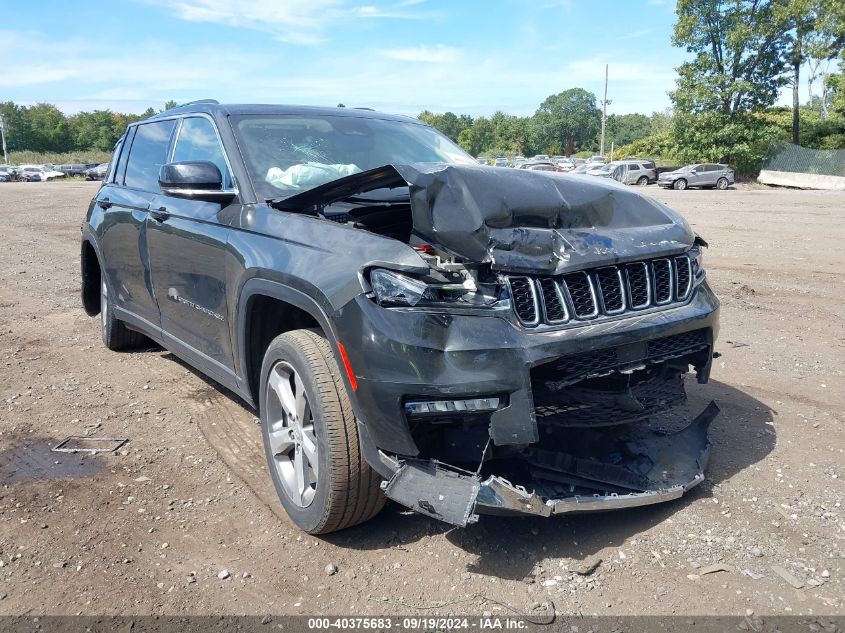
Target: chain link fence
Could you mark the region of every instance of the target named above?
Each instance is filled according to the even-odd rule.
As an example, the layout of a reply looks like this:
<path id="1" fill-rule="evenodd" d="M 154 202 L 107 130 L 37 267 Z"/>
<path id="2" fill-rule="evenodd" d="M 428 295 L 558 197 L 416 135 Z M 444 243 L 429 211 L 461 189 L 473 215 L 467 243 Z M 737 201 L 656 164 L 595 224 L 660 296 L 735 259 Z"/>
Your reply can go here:
<path id="1" fill-rule="evenodd" d="M 768 171 L 845 177 L 845 150 L 822 150 L 805 148 L 786 142 L 779 142 L 772 145 L 767 153 L 762 169 Z"/>

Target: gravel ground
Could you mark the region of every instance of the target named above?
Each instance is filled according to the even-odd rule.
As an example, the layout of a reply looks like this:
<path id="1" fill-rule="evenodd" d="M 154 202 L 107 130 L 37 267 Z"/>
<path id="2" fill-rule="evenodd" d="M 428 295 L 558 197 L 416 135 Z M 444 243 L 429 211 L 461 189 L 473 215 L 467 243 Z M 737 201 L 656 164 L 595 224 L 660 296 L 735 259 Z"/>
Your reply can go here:
<path id="1" fill-rule="evenodd" d="M 508 613 L 496 600 L 524 612 L 542 613 L 547 601 L 566 614 L 841 614 L 845 597 L 845 539 L 843 434 L 845 331 L 844 194 L 765 189 L 675 192 L 649 187 L 646 192 L 680 210 L 711 245 L 705 259 L 712 285 L 723 300 L 719 358 L 708 386 L 690 386 L 697 403 L 716 398 L 723 410 L 710 432 L 714 443 L 707 481 L 680 501 L 628 511 L 550 519 L 485 517 L 470 529 L 454 529 L 390 505 L 371 523 L 320 539 L 303 535 L 280 512 L 265 472 L 254 413 L 161 349 L 111 354 L 100 343 L 98 320 L 85 317 L 78 299 L 78 229 L 97 183 L 0 183 L 0 213 L 5 218 L 0 254 L 0 614 L 355 614 Z M 70 434 L 129 437 L 120 452 L 95 458 L 51 453 L 49 448 Z"/>

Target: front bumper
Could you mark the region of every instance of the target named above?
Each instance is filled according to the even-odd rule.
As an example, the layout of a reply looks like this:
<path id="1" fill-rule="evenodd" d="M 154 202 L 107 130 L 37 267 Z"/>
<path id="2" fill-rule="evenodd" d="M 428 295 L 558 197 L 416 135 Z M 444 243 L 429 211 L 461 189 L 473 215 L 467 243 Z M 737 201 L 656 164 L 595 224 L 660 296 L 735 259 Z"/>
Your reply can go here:
<path id="1" fill-rule="evenodd" d="M 696 330 L 707 330 L 714 341 L 717 335 L 719 302 L 705 281 L 700 284 L 687 303 L 666 309 L 645 312 L 568 328 L 530 330 L 521 328 L 504 318 L 403 311 L 381 308 L 362 295 L 347 305 L 334 317 L 338 334 L 346 349 L 358 386 L 353 401 L 356 417 L 364 424 L 375 447 L 389 454 L 416 456 L 419 452 L 405 416 L 404 403 L 409 398 L 424 400 L 483 397 L 500 394 L 507 399 L 508 405 L 491 415 L 490 433 L 495 446 L 533 444 L 539 440 L 531 384 L 531 369 L 561 357 L 644 342 Z M 710 364 L 699 370 L 699 380 L 706 381 Z"/>
<path id="2" fill-rule="evenodd" d="M 710 451 L 709 426 L 720 411 L 715 402 L 711 402 L 688 426 L 674 433 L 662 434 L 640 427 L 629 428 L 624 431 L 622 461 L 606 468 L 595 468 L 595 461 L 588 467 L 596 473 L 611 473 L 621 467 L 642 477 L 648 486 L 635 492 L 585 495 L 557 496 L 513 484 L 501 476 L 491 475 L 483 479 L 478 474 L 459 470 L 434 461 L 408 460 L 394 460 L 381 453 L 382 463 L 394 472 L 382 486 L 388 497 L 422 514 L 461 526 L 476 522 L 479 514 L 552 516 L 561 514 L 605 511 L 656 504 L 680 498 L 686 492 L 702 482 Z M 579 458 L 561 460 L 558 452 L 557 461 L 571 464 Z M 577 468 L 570 467 L 574 479 L 578 479 Z"/>

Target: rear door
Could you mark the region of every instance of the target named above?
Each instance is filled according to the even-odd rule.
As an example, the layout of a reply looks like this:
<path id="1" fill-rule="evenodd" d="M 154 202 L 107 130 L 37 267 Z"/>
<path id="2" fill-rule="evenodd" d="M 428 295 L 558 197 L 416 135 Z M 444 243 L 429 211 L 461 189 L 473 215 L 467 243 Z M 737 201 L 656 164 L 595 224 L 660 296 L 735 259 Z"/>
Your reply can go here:
<path id="1" fill-rule="evenodd" d="M 226 252 L 229 230 L 222 218 L 227 216 L 227 209 L 236 216 L 240 213 L 239 197 L 226 204 L 179 197 L 159 193 L 152 205 L 152 211 L 148 224 L 148 243 L 153 284 L 161 316 L 162 333 L 167 344 L 225 384 L 232 375 L 233 359 L 226 296 Z M 181 121 L 169 162 L 196 161 L 211 161 L 221 170 L 224 189 L 234 189 L 231 172 L 216 128 L 211 118 L 192 114 Z"/>
<path id="2" fill-rule="evenodd" d="M 120 318 L 148 330 L 157 331 L 160 323 L 159 312 L 152 285 L 147 246 L 147 221 L 149 207 L 158 190 L 158 171 L 167 158 L 171 137 L 177 122 L 172 119 L 142 124 L 130 129 L 124 142 L 116 168 L 110 175 L 110 180 L 99 191 L 96 198 L 96 207 L 103 215 L 98 225 L 98 239 L 110 293 Z"/>

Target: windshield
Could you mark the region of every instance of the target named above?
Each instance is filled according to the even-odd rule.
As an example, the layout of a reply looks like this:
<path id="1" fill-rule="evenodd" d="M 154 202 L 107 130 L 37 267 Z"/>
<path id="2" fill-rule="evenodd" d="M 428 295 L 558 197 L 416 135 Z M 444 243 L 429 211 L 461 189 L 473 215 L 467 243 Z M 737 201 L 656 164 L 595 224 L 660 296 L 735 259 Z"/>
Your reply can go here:
<path id="1" fill-rule="evenodd" d="M 390 164 L 437 163 L 477 164 L 475 160 L 449 139 L 428 126 L 407 122 L 346 116 L 269 115 L 246 115 L 233 118 L 233 123 L 251 180 L 258 196 L 264 198 L 284 198 L 342 177 Z"/>

